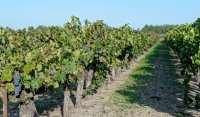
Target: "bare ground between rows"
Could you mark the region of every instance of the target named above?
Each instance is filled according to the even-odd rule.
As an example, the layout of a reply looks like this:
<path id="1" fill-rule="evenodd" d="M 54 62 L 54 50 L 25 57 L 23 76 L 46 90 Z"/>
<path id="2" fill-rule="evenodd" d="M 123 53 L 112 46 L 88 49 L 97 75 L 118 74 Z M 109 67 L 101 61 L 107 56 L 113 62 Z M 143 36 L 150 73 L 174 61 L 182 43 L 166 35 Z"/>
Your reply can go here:
<path id="1" fill-rule="evenodd" d="M 145 61 L 152 63 L 154 67 L 153 71 L 151 76 L 149 76 L 150 79 L 148 83 L 144 84 L 144 89 L 141 93 L 140 101 L 136 103 L 138 104 L 138 106 L 127 109 L 125 111 L 121 112 L 117 112 L 116 116 L 129 117 L 171 117 L 178 116 L 183 117 L 181 116 L 188 117 L 200 117 L 200 111 L 193 108 L 189 109 L 185 106 L 183 104 L 183 97 L 182 93 L 183 88 L 181 84 L 181 83 L 183 79 L 179 79 L 183 76 L 180 75 L 180 65 L 178 57 L 162 42 L 162 46 L 161 46 L 154 50 L 158 52 L 154 52 L 155 56 L 153 59 L 150 58 Z M 149 71 L 150 68 L 139 68 L 144 70 Z M 112 108 L 116 111 L 117 107 Z M 139 77 L 143 77 L 142 75 L 140 76 L 136 76 Z"/>
<path id="2" fill-rule="evenodd" d="M 113 110 L 107 105 L 107 101 L 108 101 L 112 94 L 113 93 L 119 88 L 119 86 L 123 84 L 127 78 L 138 65 L 139 62 L 143 59 L 144 59 L 146 53 L 143 55 L 142 55 L 132 63 L 131 64 L 129 69 L 125 70 L 125 71 L 120 73 L 120 75 L 115 78 L 114 81 L 110 82 L 110 83 L 103 86 L 104 87 L 99 88 L 96 94 L 88 96 L 82 100 L 82 108 L 74 109 L 72 113 L 72 117 L 109 117 L 113 116 L 116 117 L 115 114 L 116 113 L 111 111 Z"/>

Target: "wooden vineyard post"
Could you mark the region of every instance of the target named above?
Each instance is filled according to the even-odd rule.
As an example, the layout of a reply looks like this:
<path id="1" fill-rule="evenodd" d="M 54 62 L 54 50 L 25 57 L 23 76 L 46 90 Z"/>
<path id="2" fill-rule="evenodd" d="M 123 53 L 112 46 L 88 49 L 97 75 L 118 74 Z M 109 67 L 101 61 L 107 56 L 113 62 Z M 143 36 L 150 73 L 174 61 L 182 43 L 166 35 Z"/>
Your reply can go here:
<path id="1" fill-rule="evenodd" d="M 5 84 L 4 84 L 0 82 L 1 89 L 2 93 L 2 97 L 3 107 L 3 117 L 7 117 L 7 102 L 8 104 L 7 100 L 8 102 L 7 97 L 7 90 Z"/>

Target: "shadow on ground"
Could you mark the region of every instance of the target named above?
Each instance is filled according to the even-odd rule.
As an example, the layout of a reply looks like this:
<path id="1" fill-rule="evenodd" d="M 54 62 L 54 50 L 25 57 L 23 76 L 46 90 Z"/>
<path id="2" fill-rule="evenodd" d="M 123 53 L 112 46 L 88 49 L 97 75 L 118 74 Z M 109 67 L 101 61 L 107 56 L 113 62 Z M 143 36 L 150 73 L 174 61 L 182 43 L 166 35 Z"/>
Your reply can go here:
<path id="1" fill-rule="evenodd" d="M 52 91 L 49 91 L 45 93 L 42 95 L 38 96 L 36 100 L 34 101 L 39 115 L 42 116 L 48 117 L 55 116 L 62 116 L 63 98 L 64 100 L 63 91 L 63 90 L 59 88 L 60 89 L 56 89 Z"/>

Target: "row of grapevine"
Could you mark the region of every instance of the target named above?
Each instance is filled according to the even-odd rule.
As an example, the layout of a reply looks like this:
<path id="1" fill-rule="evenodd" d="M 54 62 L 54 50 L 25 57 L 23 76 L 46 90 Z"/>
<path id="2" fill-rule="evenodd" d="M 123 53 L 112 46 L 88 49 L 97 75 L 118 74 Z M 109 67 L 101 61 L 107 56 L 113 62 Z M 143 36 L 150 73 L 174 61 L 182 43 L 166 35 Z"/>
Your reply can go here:
<path id="1" fill-rule="evenodd" d="M 192 102 L 191 96 L 190 98 L 189 93 L 190 88 L 189 83 L 192 77 L 198 77 L 197 74 L 199 72 L 200 64 L 200 19 L 198 19 L 192 24 L 188 24 L 182 25 L 171 31 L 167 34 L 166 39 L 169 45 L 177 54 L 179 56 L 182 67 L 182 72 L 181 72 L 184 76 L 184 102 L 187 106 L 188 105 Z M 196 100 L 196 107 L 200 108 L 200 98 L 199 94 L 196 94 L 195 98 Z"/>
<path id="2" fill-rule="evenodd" d="M 21 117 L 26 116 L 32 116 L 36 113 L 36 109 L 33 100 L 34 95 L 39 94 L 49 89 L 55 89 L 53 88 L 63 87 L 64 93 L 64 97 L 63 116 L 68 117 L 68 106 L 71 90 L 75 90 L 77 93 L 75 94 L 76 100 L 76 107 L 79 107 L 81 99 L 84 94 L 86 95 L 100 86 L 103 81 L 112 79 L 116 69 L 128 65 L 131 60 L 132 60 L 152 46 L 158 39 L 157 35 L 153 33 L 143 33 L 133 29 L 127 25 L 117 28 L 110 27 L 101 21 L 90 22 L 86 19 L 83 26 L 78 18 L 73 16 L 72 15 L 71 21 L 66 23 L 63 27 L 53 26 L 48 27 L 40 26 L 36 28 L 30 27 L 26 29 L 13 30 L 9 28 L 0 28 L 0 82 L 5 85 L 9 95 L 15 95 L 19 104 Z"/>

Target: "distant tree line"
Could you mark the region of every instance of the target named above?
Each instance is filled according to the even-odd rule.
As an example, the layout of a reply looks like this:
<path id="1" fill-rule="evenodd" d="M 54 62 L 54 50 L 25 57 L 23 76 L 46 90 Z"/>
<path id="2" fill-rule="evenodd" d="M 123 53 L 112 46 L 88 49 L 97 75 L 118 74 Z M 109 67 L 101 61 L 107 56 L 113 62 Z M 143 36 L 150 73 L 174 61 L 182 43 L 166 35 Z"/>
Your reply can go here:
<path id="1" fill-rule="evenodd" d="M 161 35 L 164 35 L 169 31 L 177 27 L 179 25 L 172 25 L 167 24 L 163 25 L 145 25 L 141 30 L 141 31 L 146 32 L 154 32 Z"/>

